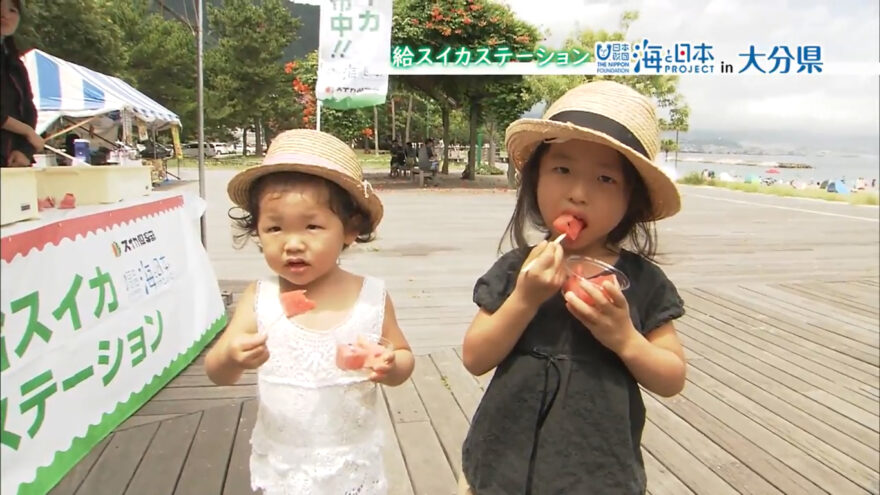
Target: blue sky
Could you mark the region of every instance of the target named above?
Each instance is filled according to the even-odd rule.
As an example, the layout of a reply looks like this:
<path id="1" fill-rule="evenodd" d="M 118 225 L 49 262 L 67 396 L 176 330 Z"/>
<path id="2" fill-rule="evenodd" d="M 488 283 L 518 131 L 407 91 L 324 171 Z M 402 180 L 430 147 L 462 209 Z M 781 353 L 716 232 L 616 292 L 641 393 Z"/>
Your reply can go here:
<path id="1" fill-rule="evenodd" d="M 715 60 L 733 60 L 737 69 L 743 66 L 738 56 L 752 45 L 767 52 L 775 45 L 783 44 L 793 48 L 800 44 L 820 44 L 825 62 L 879 62 L 880 52 L 880 9 L 876 0 L 805 1 L 779 0 L 635 0 L 613 1 L 578 0 L 505 0 L 518 15 L 549 32 L 547 41 L 549 45 L 559 44 L 579 28 L 615 30 L 623 10 L 639 10 L 640 18 L 629 28 L 628 37 L 632 40 L 645 38 L 666 45 L 682 42 L 706 43 L 715 47 Z M 734 133 L 764 131 L 778 135 L 800 136 L 805 142 L 815 136 L 857 138 L 876 142 L 880 133 L 880 75 L 766 75 L 745 73 L 740 75 L 682 76 L 680 88 L 691 108 L 691 128 Z"/>

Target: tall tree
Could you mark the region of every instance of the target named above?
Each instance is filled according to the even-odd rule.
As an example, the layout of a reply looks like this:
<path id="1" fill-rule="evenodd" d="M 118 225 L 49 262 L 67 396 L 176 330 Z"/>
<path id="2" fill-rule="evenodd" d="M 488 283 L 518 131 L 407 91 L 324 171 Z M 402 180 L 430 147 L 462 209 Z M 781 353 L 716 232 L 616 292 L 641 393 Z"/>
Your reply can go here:
<path id="1" fill-rule="evenodd" d="M 220 7 L 210 6 L 207 11 L 211 34 L 218 42 L 206 56 L 207 81 L 211 88 L 214 101 L 211 107 L 217 110 L 216 120 L 229 127 L 253 125 L 258 128 L 263 116 L 270 113 L 277 99 L 282 98 L 280 69 L 283 51 L 293 40 L 299 23 L 290 13 L 283 0 L 264 0 L 257 2 L 250 0 L 223 0 Z M 256 144 L 257 155 L 262 155 L 262 142 Z"/>
<path id="2" fill-rule="evenodd" d="M 101 0 L 28 0 L 25 6 L 22 24 L 16 36 L 20 49 L 38 48 L 50 54 L 105 74 L 117 74 L 127 63 L 119 27 L 114 22 L 108 22 L 112 9 L 108 2 Z"/>
<path id="3" fill-rule="evenodd" d="M 413 50 L 424 47 L 430 48 L 435 57 L 446 47 L 470 47 L 474 50 L 485 47 L 491 50 L 505 46 L 513 53 L 532 52 L 539 36 L 537 29 L 516 17 L 507 5 L 486 0 L 450 0 L 440 3 L 430 0 L 407 0 L 395 3 L 391 45 L 408 46 Z M 470 148 L 464 178 L 474 178 L 475 168 L 477 130 L 481 123 L 481 112 L 495 93 L 487 89 L 487 80 L 496 88 L 506 86 L 512 91 L 524 82 L 521 76 L 494 76 L 490 78 L 470 76 L 403 76 L 406 83 L 437 101 L 445 112 L 463 104 L 468 108 Z M 444 125 L 444 141 L 449 143 L 449 127 Z M 444 170 L 449 159 L 444 151 Z M 445 124 L 450 121 L 447 113 L 442 119 Z M 472 63 L 476 62 L 478 54 L 474 53 Z"/>
<path id="4" fill-rule="evenodd" d="M 184 136 L 195 135 L 197 120 L 195 53 L 196 49 L 194 33 L 189 25 L 175 19 L 168 19 L 150 10 L 151 0 L 106 0 L 109 8 L 108 19 L 119 28 L 123 45 L 126 51 L 126 66 L 122 68 L 119 75 L 141 91 L 180 116 Z"/>
<path id="5" fill-rule="evenodd" d="M 689 109 L 688 105 L 684 104 L 680 100 L 676 100 L 670 110 L 670 116 L 668 128 L 675 131 L 675 137 L 674 160 L 676 168 L 677 166 L 677 162 L 679 146 L 679 132 L 687 132 L 689 129 Z"/>

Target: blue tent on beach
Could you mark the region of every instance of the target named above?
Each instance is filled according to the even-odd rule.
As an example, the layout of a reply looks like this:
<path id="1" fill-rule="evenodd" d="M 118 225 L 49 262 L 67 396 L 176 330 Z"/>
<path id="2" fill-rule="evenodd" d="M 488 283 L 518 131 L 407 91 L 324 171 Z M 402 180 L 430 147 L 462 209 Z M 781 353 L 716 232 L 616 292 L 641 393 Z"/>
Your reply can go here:
<path id="1" fill-rule="evenodd" d="M 844 182 L 838 180 L 830 181 L 827 186 L 826 191 L 833 193 L 846 194 L 850 192 L 850 190 Z"/>

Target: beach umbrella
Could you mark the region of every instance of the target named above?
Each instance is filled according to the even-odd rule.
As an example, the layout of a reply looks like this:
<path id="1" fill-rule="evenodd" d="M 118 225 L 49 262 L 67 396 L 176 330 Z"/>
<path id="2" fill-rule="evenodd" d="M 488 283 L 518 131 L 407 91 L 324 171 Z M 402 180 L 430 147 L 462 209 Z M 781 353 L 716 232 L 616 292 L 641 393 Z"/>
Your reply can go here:
<path id="1" fill-rule="evenodd" d="M 780 170 L 776 168 L 771 168 L 767 170 L 766 169 L 766 173 L 771 174 L 779 174 L 780 172 Z"/>

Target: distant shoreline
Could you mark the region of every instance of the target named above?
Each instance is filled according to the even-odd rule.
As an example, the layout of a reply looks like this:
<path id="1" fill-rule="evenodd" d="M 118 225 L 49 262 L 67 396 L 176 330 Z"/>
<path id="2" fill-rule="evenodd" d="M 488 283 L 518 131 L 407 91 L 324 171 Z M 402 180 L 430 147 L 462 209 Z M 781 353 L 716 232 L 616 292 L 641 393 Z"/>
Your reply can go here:
<path id="1" fill-rule="evenodd" d="M 682 162 L 714 164 L 719 165 L 731 165 L 757 167 L 763 167 L 785 169 L 813 169 L 813 166 L 805 163 L 793 162 L 763 161 L 755 161 L 732 158 L 713 158 L 693 157 L 683 156 L 679 155 L 678 161 Z"/>

